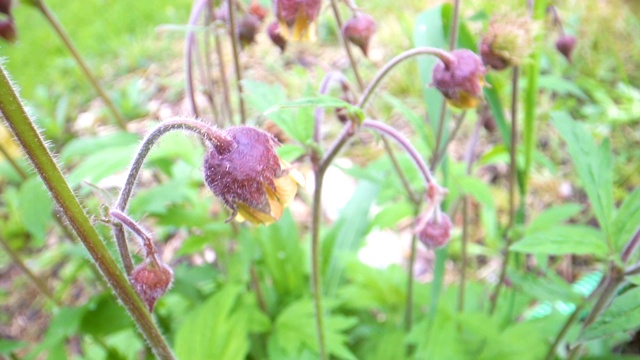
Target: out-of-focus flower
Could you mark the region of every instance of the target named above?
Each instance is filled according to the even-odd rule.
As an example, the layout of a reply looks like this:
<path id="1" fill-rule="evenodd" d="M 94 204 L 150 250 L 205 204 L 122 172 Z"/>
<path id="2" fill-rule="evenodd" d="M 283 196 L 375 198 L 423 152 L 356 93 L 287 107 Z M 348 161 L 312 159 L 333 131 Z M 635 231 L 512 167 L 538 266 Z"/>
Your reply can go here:
<path id="1" fill-rule="evenodd" d="M 477 107 L 483 98 L 483 93 L 484 77 L 486 70 L 479 56 L 467 49 L 459 49 L 451 52 L 452 59 L 446 64 L 442 61 L 437 62 L 432 73 L 433 84 L 444 96 L 449 104 L 457 108 L 466 109 Z"/>
<path id="2" fill-rule="evenodd" d="M 294 199 L 298 184 L 302 182 L 300 174 L 279 158 L 275 150 L 278 142 L 269 134 L 256 128 L 245 126 L 228 128 L 224 134 L 233 140 L 231 144 L 219 145 L 209 151 L 204 160 L 204 171 L 206 183 L 216 196 L 220 198 L 232 212 L 230 220 L 234 218 L 239 221 L 247 220 L 257 224 L 269 224 L 278 220 L 282 215 L 286 206 Z"/>
<path id="3" fill-rule="evenodd" d="M 274 44 L 280 48 L 281 52 L 285 52 L 287 44 L 287 40 L 281 35 L 280 31 L 280 27 L 278 22 L 273 22 L 268 26 L 267 31 L 267 33 L 269 37 Z"/>
<path id="4" fill-rule="evenodd" d="M 555 44 L 558 51 L 571 63 L 572 61 L 571 57 L 577 41 L 575 36 L 568 35 L 561 35 L 557 40 Z"/>
<path id="5" fill-rule="evenodd" d="M 525 16 L 521 17 L 505 16 L 491 20 L 488 31 L 483 38 L 480 45 L 480 51 L 483 62 L 487 65 L 496 70 L 501 70 L 511 66 L 518 66 L 529 54 L 533 46 L 534 31 L 534 27 L 530 18 Z"/>
<path id="6" fill-rule="evenodd" d="M 256 16 L 248 14 L 242 17 L 239 21 L 236 27 L 237 36 L 240 41 L 242 47 L 246 47 L 250 45 L 255 42 L 255 37 L 259 30 L 260 24 L 260 20 Z"/>
<path id="7" fill-rule="evenodd" d="M 248 13 L 256 17 L 262 22 L 266 16 L 268 12 L 268 10 L 260 5 L 257 1 L 253 0 L 248 9 Z"/>
<path id="8" fill-rule="evenodd" d="M 443 213 L 439 211 L 429 211 L 418 218 L 416 224 L 416 231 L 419 241 L 423 243 L 427 248 L 432 249 L 440 248 L 447 244 L 450 239 L 452 224 L 449 216 L 445 213 Z"/>
<path id="9" fill-rule="evenodd" d="M 321 8 L 321 0 L 274 0 L 273 3 L 275 14 L 280 26 L 280 33 L 283 38 L 294 41 L 316 41 L 316 21 Z"/>
<path id="10" fill-rule="evenodd" d="M 377 27 L 376 23 L 373 17 L 367 14 L 362 13 L 358 13 L 344 23 L 342 30 L 344 37 L 357 46 L 362 50 L 365 56 L 368 56 L 368 48 L 371 38 L 375 32 Z"/>

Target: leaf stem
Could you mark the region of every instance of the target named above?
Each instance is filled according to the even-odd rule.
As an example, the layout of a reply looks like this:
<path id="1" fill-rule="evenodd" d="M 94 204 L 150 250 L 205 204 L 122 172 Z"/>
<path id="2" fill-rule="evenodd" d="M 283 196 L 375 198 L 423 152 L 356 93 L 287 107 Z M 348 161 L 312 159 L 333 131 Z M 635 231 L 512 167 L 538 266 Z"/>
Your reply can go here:
<path id="1" fill-rule="evenodd" d="M 131 286 L 126 278 L 110 255 L 108 250 L 63 176 L 52 156 L 28 115 L 17 94 L 11 84 L 3 66 L 0 64 L 0 112 L 27 156 L 42 179 L 57 204 L 61 210 L 120 301 L 129 313 L 159 359 L 174 359 L 172 352 L 153 320 L 145 305 Z"/>
<path id="2" fill-rule="evenodd" d="M 312 218 L 312 242 L 311 246 L 312 256 L 312 282 L 314 301 L 316 324 L 316 329 L 318 340 L 319 355 L 321 360 L 326 360 L 327 356 L 325 347 L 324 326 L 324 314 L 322 300 L 322 290 L 320 268 L 320 242 L 319 235 L 321 211 L 322 188 L 324 175 L 326 168 L 318 167 L 315 171 L 315 186 L 313 195 Z"/>
<path id="3" fill-rule="evenodd" d="M 187 99 L 190 105 L 192 114 L 197 117 L 199 116 L 194 94 L 193 61 L 193 55 L 196 46 L 195 41 L 195 34 L 192 28 L 196 25 L 198 19 L 205 5 L 209 4 L 209 0 L 199 0 L 193 5 L 189 19 L 186 33 L 184 57 L 185 67 L 185 85 Z"/>
<path id="4" fill-rule="evenodd" d="M 35 3 L 36 8 L 41 12 L 53 28 L 82 71 L 85 76 L 103 101 L 116 121 L 117 125 L 123 130 L 127 129 L 126 121 L 124 117 L 114 104 L 84 60 L 68 35 L 56 17 L 43 0 L 37 0 Z"/>

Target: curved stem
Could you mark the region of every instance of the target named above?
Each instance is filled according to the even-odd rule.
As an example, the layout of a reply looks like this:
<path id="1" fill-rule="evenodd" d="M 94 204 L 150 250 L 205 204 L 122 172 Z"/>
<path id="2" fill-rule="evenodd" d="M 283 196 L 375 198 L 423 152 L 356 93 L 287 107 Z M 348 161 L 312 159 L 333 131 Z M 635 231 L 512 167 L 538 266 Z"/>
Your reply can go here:
<path id="1" fill-rule="evenodd" d="M 312 217 L 312 242 L 311 246 L 312 258 L 312 283 L 314 299 L 316 325 L 316 329 L 318 340 L 319 355 L 321 360 L 326 360 L 327 356 L 325 348 L 324 325 L 324 314 L 322 302 L 320 264 L 320 242 L 319 235 L 322 191 L 322 187 L 324 175 L 324 169 L 318 168 L 315 172 L 315 185 L 313 198 Z"/>
<path id="2" fill-rule="evenodd" d="M 121 129 L 126 130 L 126 121 L 124 117 L 113 103 L 109 97 L 76 48 L 68 35 L 53 13 L 42 0 L 35 1 L 35 5 L 44 16 L 53 28 L 60 38 L 94 89 L 102 99 L 116 121 L 117 124 Z"/>
<path id="3" fill-rule="evenodd" d="M 234 67 L 236 75 L 236 81 L 240 111 L 241 118 L 240 120 L 241 124 L 245 124 L 246 120 L 245 108 L 243 95 L 242 76 L 242 71 L 239 58 L 238 39 L 236 35 L 235 16 L 235 12 L 236 0 L 227 0 L 229 21 L 229 35 L 231 39 L 232 46 L 233 52 Z"/>
<path id="4" fill-rule="evenodd" d="M 357 106 L 363 109 L 365 105 L 383 78 L 396 66 L 402 62 L 412 57 L 420 55 L 432 55 L 437 57 L 445 63 L 451 63 L 457 61 L 448 52 L 440 49 L 429 47 L 419 47 L 404 52 L 398 55 L 385 64 L 383 68 L 378 72 L 374 78 L 369 84 L 364 91 Z"/>
<path id="5" fill-rule="evenodd" d="M 120 301 L 126 309 L 153 350 L 158 359 L 174 359 L 172 352 L 153 320 L 146 306 L 131 286 L 126 278 L 119 268 L 82 207 L 69 186 L 44 142 L 27 113 L 5 72 L 4 68 L 0 63 L 0 112 L 31 162 L 48 189 L 52 197 L 61 210 Z"/>
<path id="6" fill-rule="evenodd" d="M 349 42 L 345 37 L 342 31 L 342 27 L 343 25 L 338 7 L 336 0 L 331 0 L 331 4 L 335 20 L 338 27 L 338 31 L 344 47 L 349 59 L 350 63 L 360 91 L 364 90 L 364 84 L 359 72 L 358 66 L 354 56 L 351 50 Z"/>
<path id="7" fill-rule="evenodd" d="M 199 116 L 194 94 L 193 62 L 193 53 L 196 47 L 195 40 L 195 33 L 192 28 L 196 25 L 198 19 L 205 5 L 210 1 L 206 0 L 196 0 L 192 9 L 188 23 L 185 42 L 184 60 L 185 64 L 185 83 L 186 95 L 191 108 L 192 113 L 195 117 Z"/>
<path id="8" fill-rule="evenodd" d="M 113 208 L 110 212 L 110 216 L 115 220 L 119 222 L 128 228 L 132 232 L 140 239 L 145 250 L 145 256 L 147 259 L 151 258 L 155 262 L 158 267 L 160 266 L 156 251 L 151 235 L 145 230 L 135 221 L 123 212 Z"/>
<path id="9" fill-rule="evenodd" d="M 402 146 L 412 159 L 423 177 L 427 186 L 431 184 L 437 184 L 425 162 L 410 142 L 401 134 L 393 128 L 381 122 L 374 120 L 367 119 L 363 121 L 361 126 L 367 128 L 374 130 L 381 134 L 393 138 L 398 144 Z"/>
<path id="10" fill-rule="evenodd" d="M 232 146 L 232 140 L 225 135 L 199 121 L 185 118 L 177 118 L 165 122 L 156 127 L 143 141 L 128 171 L 127 178 L 118 198 L 116 205 L 112 208 L 124 212 L 126 209 L 132 192 L 143 164 L 144 160 L 153 146 L 162 135 L 173 130 L 182 130 L 194 133 L 201 137 L 208 143 L 213 145 L 214 147 L 222 145 L 226 147 Z M 122 225 L 115 222 L 112 226 L 121 259 L 127 275 L 133 270 L 133 265 L 126 241 L 126 239 Z"/>

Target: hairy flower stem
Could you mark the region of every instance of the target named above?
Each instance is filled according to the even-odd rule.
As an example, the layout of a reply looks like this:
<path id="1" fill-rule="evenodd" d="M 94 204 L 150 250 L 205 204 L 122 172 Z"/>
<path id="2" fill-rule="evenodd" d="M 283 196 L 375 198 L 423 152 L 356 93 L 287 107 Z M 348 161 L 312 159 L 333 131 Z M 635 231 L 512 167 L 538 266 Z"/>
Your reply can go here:
<path id="1" fill-rule="evenodd" d="M 411 157 L 419 171 L 422 175 L 425 181 L 425 188 L 432 184 L 437 184 L 428 167 L 413 145 L 401 134 L 396 130 L 390 126 L 379 121 L 367 119 L 363 121 L 361 125 L 362 127 L 371 129 L 383 135 L 388 136 L 394 139 L 407 153 Z"/>
<path id="2" fill-rule="evenodd" d="M 338 32 L 342 41 L 344 47 L 349 59 L 351 66 L 353 72 L 357 82 L 359 90 L 362 91 L 364 88 L 364 83 L 360 75 L 357 63 L 354 56 L 350 46 L 349 41 L 345 37 L 342 31 L 343 24 L 341 18 L 339 10 L 337 3 L 337 0 L 331 0 L 331 4 L 335 20 L 338 27 Z"/>
<path id="3" fill-rule="evenodd" d="M 195 37 L 195 33 L 193 29 L 196 25 L 201 13 L 203 9 L 209 2 L 209 0 L 199 0 L 194 5 L 192 9 L 188 23 L 185 42 L 184 60 L 185 64 L 185 81 L 186 95 L 191 108 L 192 114 L 197 117 L 199 116 L 194 94 L 193 59 L 193 54 L 196 48 Z"/>
<path id="4" fill-rule="evenodd" d="M 239 40 L 236 34 L 235 18 L 236 14 L 236 0 L 227 0 L 229 21 L 229 30 L 228 30 L 231 41 L 233 53 L 234 67 L 236 75 L 236 82 L 241 119 L 240 120 L 241 124 L 246 124 L 246 117 L 244 100 L 243 96 L 242 75 L 242 70 L 239 57 Z"/>
<path id="5" fill-rule="evenodd" d="M 408 59 L 420 55 L 432 55 L 437 57 L 446 64 L 449 64 L 456 61 L 450 54 L 449 52 L 439 49 L 430 47 L 420 47 L 418 48 L 410 49 L 398 55 L 385 64 L 383 68 L 376 74 L 374 78 L 365 89 L 357 105 L 359 107 L 363 109 L 367 102 L 382 80 L 395 66 Z"/>
<path id="6" fill-rule="evenodd" d="M 116 203 L 113 209 L 125 212 L 134 187 L 143 164 L 144 160 L 153 146 L 161 136 L 170 131 L 177 130 L 184 130 L 195 134 L 201 137 L 206 143 L 214 146 L 218 144 L 229 144 L 232 140 L 213 128 L 206 125 L 199 121 L 186 118 L 175 118 L 162 123 L 146 136 L 141 145 L 128 171 L 127 178 Z M 128 276 L 133 269 L 133 264 L 126 240 L 124 229 L 120 223 L 113 223 L 112 226 L 121 260 Z"/>
<path id="7" fill-rule="evenodd" d="M 499 281 L 495 288 L 491 298 L 490 314 L 494 313 L 498 302 L 501 289 L 506 279 L 506 275 L 510 254 L 510 247 L 512 243 L 512 235 L 508 233 L 512 228 L 515 222 L 515 207 L 517 172 L 517 156 L 518 124 L 517 120 L 518 106 L 518 95 L 519 67 L 513 67 L 512 82 L 511 116 L 512 124 L 511 130 L 509 180 L 509 218 L 507 227 L 505 230 L 505 235 L 504 258 L 502 263 L 499 277 Z"/>
<path id="8" fill-rule="evenodd" d="M 454 0 L 453 9 L 452 22 L 450 30 L 449 43 L 449 50 L 454 50 L 458 39 L 459 17 L 461 2 L 460 0 Z M 444 130 L 444 124 L 447 112 L 446 100 L 443 97 L 440 111 L 440 115 L 438 121 L 437 133 L 436 138 L 436 143 L 434 149 L 434 154 L 438 154 L 440 151 L 440 145 L 442 141 Z M 439 160 L 434 157 L 431 163 L 431 169 L 435 170 Z M 446 151 L 446 146 L 442 151 L 442 157 Z"/>
<path id="9" fill-rule="evenodd" d="M 36 287 L 45 297 L 59 307 L 62 306 L 60 302 L 49 289 L 43 280 L 34 274 L 26 265 L 22 260 L 22 259 L 11 247 L 6 241 L 3 237 L 0 237 L 0 246 L 7 254 L 11 259 L 11 260 L 25 275 Z"/>
<path id="10" fill-rule="evenodd" d="M 89 81 L 92 86 L 106 105 L 117 124 L 122 130 L 126 130 L 126 121 L 124 117 L 114 104 L 107 94 L 78 51 L 65 30 L 52 12 L 44 2 L 43 0 L 38 0 L 34 2 L 36 7 L 44 16 L 53 28 L 82 71 L 85 76 Z"/>
<path id="11" fill-rule="evenodd" d="M 153 350 L 158 359 L 174 359 L 172 352 L 153 320 L 145 305 L 129 283 L 127 279 L 111 256 L 108 250 L 66 181 L 40 135 L 33 124 L 10 82 L 3 66 L 0 65 L 0 112 L 19 143 L 61 210 L 120 301 L 126 309 Z"/>

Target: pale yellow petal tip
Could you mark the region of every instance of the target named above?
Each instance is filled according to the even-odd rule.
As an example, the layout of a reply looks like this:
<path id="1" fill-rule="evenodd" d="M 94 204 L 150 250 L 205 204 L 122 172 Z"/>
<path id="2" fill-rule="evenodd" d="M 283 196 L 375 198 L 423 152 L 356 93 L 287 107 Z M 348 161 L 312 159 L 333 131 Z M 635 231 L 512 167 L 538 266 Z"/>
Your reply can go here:
<path id="1" fill-rule="evenodd" d="M 316 34 L 317 30 L 317 26 L 315 22 L 310 22 L 307 17 L 303 15 L 297 16 L 293 26 L 289 27 L 285 22 L 279 20 L 279 31 L 281 36 L 285 39 L 289 41 L 316 42 L 317 38 Z"/>
<path id="2" fill-rule="evenodd" d="M 241 222 L 247 221 L 253 224 L 260 225 L 260 224 L 267 225 L 271 224 L 279 219 L 274 217 L 271 215 L 255 209 L 251 208 L 244 204 L 238 204 L 238 213 L 235 218 L 236 221 Z"/>

